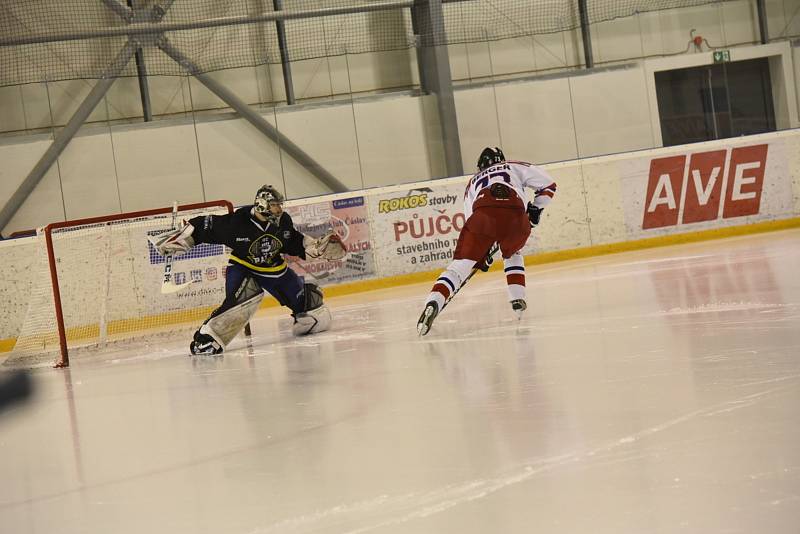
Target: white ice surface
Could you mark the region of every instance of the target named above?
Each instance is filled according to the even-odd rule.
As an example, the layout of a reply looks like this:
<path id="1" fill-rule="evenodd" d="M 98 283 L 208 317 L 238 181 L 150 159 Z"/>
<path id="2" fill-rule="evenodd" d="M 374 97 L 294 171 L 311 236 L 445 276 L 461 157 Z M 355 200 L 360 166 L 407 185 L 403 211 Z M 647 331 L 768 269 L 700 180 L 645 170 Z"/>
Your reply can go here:
<path id="1" fill-rule="evenodd" d="M 33 374 L 38 392 L 30 404 L 0 413 L 0 533 L 226 533 L 243 534 L 314 533 L 438 534 L 533 533 L 800 533 L 800 231 L 787 231 L 528 268 L 528 312 L 517 322 L 508 304 L 501 273 L 476 275 L 437 320 L 428 336 L 418 339 L 414 326 L 430 283 L 328 300 L 335 319 L 334 330 L 301 340 L 290 337 L 287 316 L 277 309 L 255 319 L 252 348 L 238 338 L 224 357 L 186 357 L 188 338 L 74 361 L 70 370 L 36 369 Z"/>

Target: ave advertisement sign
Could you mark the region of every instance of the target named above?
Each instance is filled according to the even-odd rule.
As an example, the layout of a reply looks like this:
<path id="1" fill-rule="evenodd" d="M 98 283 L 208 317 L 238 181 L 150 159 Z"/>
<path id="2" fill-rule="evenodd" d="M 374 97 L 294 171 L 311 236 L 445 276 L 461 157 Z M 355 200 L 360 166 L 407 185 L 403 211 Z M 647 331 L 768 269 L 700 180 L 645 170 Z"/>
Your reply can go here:
<path id="1" fill-rule="evenodd" d="M 620 162 L 620 171 L 626 228 L 630 238 L 700 230 L 723 226 L 740 225 L 781 216 L 792 209 L 791 180 L 786 159 L 784 143 L 779 139 L 768 143 L 743 144 L 709 150 L 693 150 L 660 157 L 640 158 Z"/>

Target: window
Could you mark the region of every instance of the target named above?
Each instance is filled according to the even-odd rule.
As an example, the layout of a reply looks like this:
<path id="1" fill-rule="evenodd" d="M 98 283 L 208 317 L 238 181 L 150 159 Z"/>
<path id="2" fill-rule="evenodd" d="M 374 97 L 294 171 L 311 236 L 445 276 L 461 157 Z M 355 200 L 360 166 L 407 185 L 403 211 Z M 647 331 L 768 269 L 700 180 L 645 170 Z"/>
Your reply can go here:
<path id="1" fill-rule="evenodd" d="M 655 76 L 658 105 L 661 122 L 663 146 L 669 146 L 767 132 L 776 130 L 768 57 L 750 60 L 657 72 Z"/>

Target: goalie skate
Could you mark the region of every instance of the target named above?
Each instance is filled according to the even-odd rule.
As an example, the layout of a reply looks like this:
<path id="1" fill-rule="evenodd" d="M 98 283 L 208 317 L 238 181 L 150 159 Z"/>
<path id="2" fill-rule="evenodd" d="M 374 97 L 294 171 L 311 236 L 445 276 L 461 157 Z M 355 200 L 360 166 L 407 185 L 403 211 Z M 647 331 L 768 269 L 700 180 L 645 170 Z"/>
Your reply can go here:
<path id="1" fill-rule="evenodd" d="M 210 335 L 198 332 L 196 332 L 193 340 L 190 345 L 190 351 L 192 355 L 215 355 L 223 353 L 223 347 Z"/>

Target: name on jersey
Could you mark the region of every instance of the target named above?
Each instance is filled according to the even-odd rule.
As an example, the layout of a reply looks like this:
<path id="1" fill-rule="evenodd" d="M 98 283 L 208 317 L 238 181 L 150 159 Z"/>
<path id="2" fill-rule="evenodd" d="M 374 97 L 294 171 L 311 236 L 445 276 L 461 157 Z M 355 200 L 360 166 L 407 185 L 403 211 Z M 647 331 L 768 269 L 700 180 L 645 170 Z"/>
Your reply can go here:
<path id="1" fill-rule="evenodd" d="M 475 175 L 472 179 L 473 183 L 483 178 L 499 171 L 507 170 L 511 170 L 511 167 L 506 163 L 502 163 L 504 164 L 499 164 L 489 167 Z"/>
<path id="2" fill-rule="evenodd" d="M 378 209 L 379 213 L 387 213 L 400 210 L 410 209 L 427 206 L 445 205 L 455 203 L 458 198 L 454 195 L 447 195 L 440 197 L 429 197 L 427 193 L 411 195 L 388 199 L 384 199 L 379 201 Z"/>
<path id="3" fill-rule="evenodd" d="M 484 170 L 474 176 L 469 183 L 468 188 L 473 188 L 476 192 L 488 186 L 492 179 L 501 179 L 507 184 L 511 182 L 511 177 L 509 173 L 504 171 L 512 170 L 508 164 L 503 163 L 495 165 Z"/>

